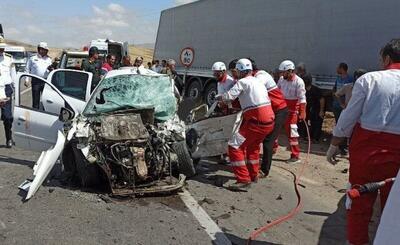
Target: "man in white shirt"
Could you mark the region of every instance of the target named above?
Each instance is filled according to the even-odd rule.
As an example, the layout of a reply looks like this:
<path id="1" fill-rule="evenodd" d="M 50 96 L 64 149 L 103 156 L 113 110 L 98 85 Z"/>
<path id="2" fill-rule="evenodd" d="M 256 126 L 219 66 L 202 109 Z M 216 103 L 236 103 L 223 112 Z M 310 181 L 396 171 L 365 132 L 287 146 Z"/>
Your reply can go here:
<path id="1" fill-rule="evenodd" d="M 15 68 L 12 57 L 4 52 L 6 45 L 3 38 L 0 35 L 0 99 L 1 115 L 1 119 L 4 125 L 6 140 L 6 147 L 11 148 L 13 144 L 12 137 L 12 125 L 13 121 L 12 108 L 13 83 L 16 77 L 16 73 Z"/>
<path id="2" fill-rule="evenodd" d="M 382 65 L 385 70 L 367 73 L 358 79 L 354 85 L 351 98 L 347 107 L 342 113 L 334 130 L 330 148 L 327 153 L 328 162 L 336 163 L 335 157 L 338 153 L 339 145 L 344 138 L 351 136 L 349 151 L 350 170 L 349 175 L 349 185 L 354 187 L 372 182 L 376 182 L 395 177 L 400 168 L 400 67 L 400 39 L 394 39 L 385 46 L 381 51 Z M 368 244 L 369 240 L 368 233 L 368 228 L 377 194 L 377 192 L 365 194 L 356 199 L 347 198 L 346 206 L 347 210 L 347 237 L 350 244 L 359 245 Z M 392 185 L 388 184 L 380 190 L 381 209 L 383 209 Z"/>
<path id="3" fill-rule="evenodd" d="M 52 68 L 52 59 L 48 56 L 48 52 L 49 48 L 46 42 L 40 42 L 37 49 L 38 53 L 30 58 L 27 63 L 25 70 L 25 73 L 27 73 L 38 76 L 42 78 L 46 79 L 48 75 Z M 34 81 L 31 85 L 32 87 L 32 107 L 38 109 L 40 104 L 40 97 L 44 87 L 44 83 L 39 83 Z M 26 81 L 25 86 L 30 86 L 30 84 Z"/>

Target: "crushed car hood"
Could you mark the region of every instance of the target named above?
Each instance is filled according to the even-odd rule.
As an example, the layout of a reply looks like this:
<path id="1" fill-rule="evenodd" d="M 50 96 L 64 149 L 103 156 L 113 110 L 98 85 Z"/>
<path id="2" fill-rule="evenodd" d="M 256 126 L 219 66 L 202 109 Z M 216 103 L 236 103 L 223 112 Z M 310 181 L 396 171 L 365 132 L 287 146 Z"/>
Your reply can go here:
<path id="1" fill-rule="evenodd" d="M 155 76 L 131 75 L 121 75 L 105 78 L 96 89 L 83 112 L 83 116 L 90 116 L 97 115 L 101 113 L 111 112 L 123 108 L 134 108 L 139 109 L 154 108 L 154 117 L 159 121 L 166 121 L 174 116 L 176 112 L 176 100 L 173 93 L 173 85 L 169 76 Z"/>

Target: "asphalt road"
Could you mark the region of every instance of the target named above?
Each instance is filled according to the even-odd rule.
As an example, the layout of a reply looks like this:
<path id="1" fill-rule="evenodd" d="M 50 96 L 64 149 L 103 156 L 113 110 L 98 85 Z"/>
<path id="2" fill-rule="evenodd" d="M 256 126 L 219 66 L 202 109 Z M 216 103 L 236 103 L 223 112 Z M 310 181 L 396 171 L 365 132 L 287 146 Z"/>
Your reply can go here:
<path id="1" fill-rule="evenodd" d="M 297 172 L 301 165 L 287 165 L 282 161 L 290 156 L 283 146 L 274 158 L 274 166 L 270 177 L 261 180 L 247 193 L 235 193 L 218 186 L 235 181 L 228 167 L 216 164 L 216 159 L 209 159 L 201 162 L 198 166 L 198 175 L 187 181 L 186 190 L 199 206 L 189 209 L 186 202 L 182 202 L 182 194 L 160 197 L 144 197 L 121 201 L 109 200 L 98 193 L 89 193 L 79 189 L 71 189 L 60 186 L 56 180 L 49 180 L 39 190 L 33 198 L 27 202 L 22 201 L 25 193 L 19 191 L 17 186 L 32 174 L 32 167 L 40 154 L 15 148 L 9 150 L 0 145 L 0 244 L 179 244 L 224 244 L 212 239 L 209 235 L 216 227 L 222 231 L 217 237 L 228 238 L 232 244 L 244 244 L 252 231 L 285 214 L 296 205 L 296 198 L 293 187 L 293 176 L 281 167 Z M 322 155 L 328 146 L 326 142 L 321 145 L 313 145 L 309 163 L 302 183 L 301 192 L 304 203 L 302 210 L 295 218 L 276 227 L 258 237 L 254 244 L 345 244 L 345 215 L 343 191 L 346 184 L 347 174 L 341 172 L 347 168 L 348 161 L 344 159 L 335 167 L 328 165 Z M 0 138 L 4 139 L 3 130 L 0 130 Z M 200 207 L 207 213 L 199 213 Z M 207 221 L 208 215 L 213 220 Z"/>

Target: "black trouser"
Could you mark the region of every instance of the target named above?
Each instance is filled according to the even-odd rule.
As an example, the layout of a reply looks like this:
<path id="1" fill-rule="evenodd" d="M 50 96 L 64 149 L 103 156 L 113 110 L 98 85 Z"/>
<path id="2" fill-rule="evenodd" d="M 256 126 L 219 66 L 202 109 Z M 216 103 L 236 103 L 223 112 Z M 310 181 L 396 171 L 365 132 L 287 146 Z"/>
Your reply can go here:
<path id="1" fill-rule="evenodd" d="M 274 143 L 278 136 L 286 121 L 288 114 L 288 110 L 289 109 L 285 108 L 275 112 L 275 121 L 274 128 L 271 134 L 270 134 L 264 139 L 263 144 L 263 158 L 261 164 L 261 169 L 264 173 L 264 174 L 268 175 L 271 167 L 272 162 L 273 148 Z"/>
<path id="2" fill-rule="evenodd" d="M 338 105 L 334 103 L 332 109 L 334 114 L 335 120 L 336 125 L 338 121 L 340 116 L 343 109 Z M 342 152 L 346 150 L 347 148 L 347 140 L 346 140 L 342 142 L 339 146 L 340 151 Z"/>
<path id="3" fill-rule="evenodd" d="M 38 109 L 40 108 L 40 104 L 41 94 L 43 91 L 44 87 L 44 83 L 42 82 L 32 82 L 32 107 L 36 109 Z"/>
<path id="4" fill-rule="evenodd" d="M 12 107 L 12 99 L 13 89 L 11 85 L 6 85 L 5 88 L 5 93 L 6 95 L 9 99 L 1 109 L 1 120 L 3 121 L 6 139 L 6 141 L 12 140 L 12 130 L 11 132 L 13 120 Z"/>
<path id="5" fill-rule="evenodd" d="M 310 115 L 310 123 L 311 121 L 310 134 L 312 139 L 319 141 L 321 136 L 322 130 L 323 118 L 320 117 L 319 113 L 315 112 L 311 112 Z"/>

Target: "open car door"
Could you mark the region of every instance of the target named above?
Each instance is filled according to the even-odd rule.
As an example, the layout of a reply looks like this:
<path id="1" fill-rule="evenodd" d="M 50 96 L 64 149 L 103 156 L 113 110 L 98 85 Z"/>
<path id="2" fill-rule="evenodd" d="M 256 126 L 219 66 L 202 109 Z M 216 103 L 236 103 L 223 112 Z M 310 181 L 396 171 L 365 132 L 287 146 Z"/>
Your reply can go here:
<path id="1" fill-rule="evenodd" d="M 196 108 L 191 111 L 189 116 L 190 118 L 186 128 L 186 139 L 187 145 L 191 153 L 192 159 L 197 159 L 226 154 L 228 147 L 228 142 L 231 138 L 234 132 L 239 128 L 242 119 L 241 112 L 228 115 L 216 116 L 214 115 L 210 117 L 216 106 L 215 102 L 209 111 L 207 108 L 205 111 L 203 105 Z M 200 115 L 196 116 L 195 115 L 200 109 L 201 111 Z"/>
<path id="2" fill-rule="evenodd" d="M 24 149 L 34 151 L 44 151 L 55 145 L 58 134 L 57 132 L 63 129 L 64 123 L 58 119 L 62 108 L 67 108 L 74 116 L 77 112 L 66 100 L 61 93 L 56 87 L 40 77 L 28 74 L 22 74 L 16 84 L 15 99 L 13 129 L 14 127 L 14 140 L 17 146 Z M 47 91 L 51 92 L 53 101 L 57 101 L 57 106 L 56 108 L 53 103 L 51 109 L 46 108 L 46 102 L 42 97 L 44 89 L 47 85 Z"/>
<path id="3" fill-rule="evenodd" d="M 72 106 L 76 109 L 78 113 L 82 112 L 87 102 L 90 98 L 91 93 L 92 73 L 82 71 L 63 69 L 59 69 L 51 72 L 46 80 L 50 83 L 62 93 L 64 98 L 63 99 L 55 95 L 58 93 L 54 91 L 50 86 L 46 84 L 43 89 L 42 98 L 43 107 L 49 112 L 55 113 L 59 113 L 60 108 L 64 107 L 64 99 Z"/>

